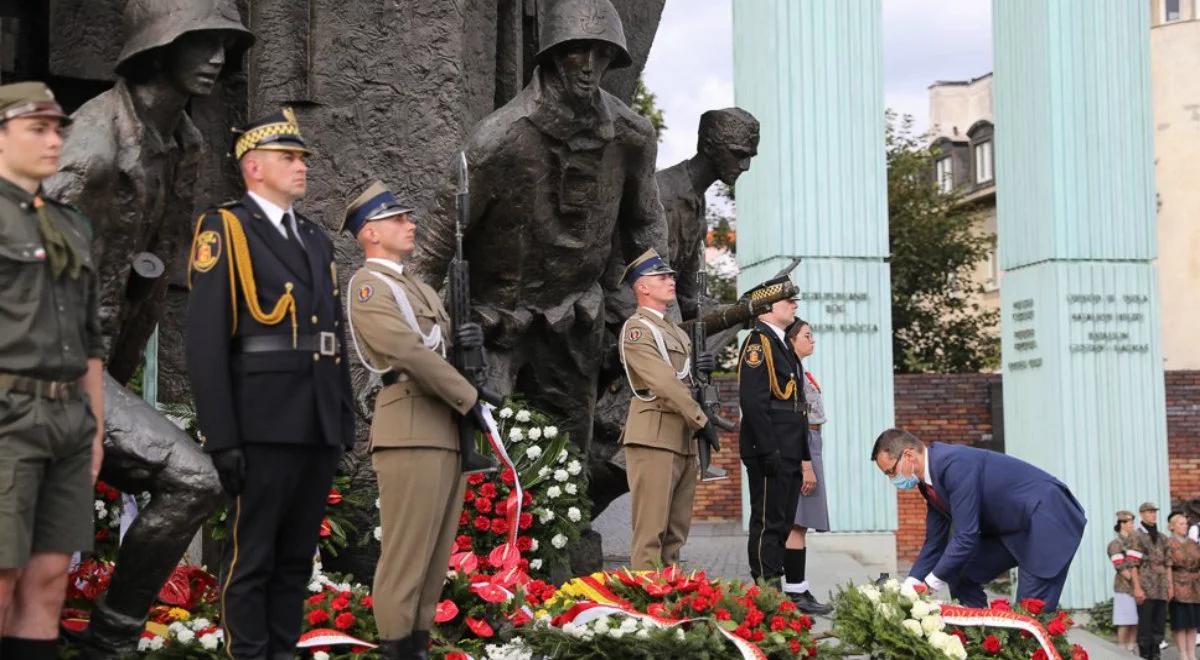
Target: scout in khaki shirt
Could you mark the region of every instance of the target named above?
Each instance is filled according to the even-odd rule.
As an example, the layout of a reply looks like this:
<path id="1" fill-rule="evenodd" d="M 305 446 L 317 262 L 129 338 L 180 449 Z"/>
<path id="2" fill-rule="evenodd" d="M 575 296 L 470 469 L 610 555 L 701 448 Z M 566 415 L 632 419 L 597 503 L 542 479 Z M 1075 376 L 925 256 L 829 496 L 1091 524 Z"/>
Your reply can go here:
<path id="1" fill-rule="evenodd" d="M 651 249 L 629 265 L 622 279 L 632 286 L 639 306 L 622 328 L 620 343 L 621 358 L 634 394 L 622 438 L 626 454 L 627 474 L 632 500 L 631 568 L 639 570 L 677 563 L 689 530 L 697 478 L 697 433 L 716 434 L 715 429 L 689 390 L 691 345 L 687 334 L 664 316 L 668 304 L 675 299 L 674 271 Z M 698 357 L 698 368 L 711 372 L 714 358 L 708 353 Z"/>
<path id="2" fill-rule="evenodd" d="M 370 449 L 380 491 L 382 548 L 374 583 L 374 609 L 383 658 L 424 658 L 429 646 L 429 633 L 443 584 L 463 502 L 465 484 L 460 463 L 457 427 L 464 419 L 483 428 L 476 408 L 477 390 L 446 360 L 450 320 L 436 292 L 404 269 L 400 262 L 415 249 L 415 226 L 410 207 L 399 202 L 382 183 L 375 182 L 348 206 L 343 227 L 357 237 L 368 260 L 351 279 L 347 297 L 352 341 L 365 368 L 381 375 L 385 386 L 377 395 L 370 435 Z M 464 324 L 454 338 L 459 345 L 482 345 L 482 332 L 478 324 Z"/>
<path id="3" fill-rule="evenodd" d="M 65 593 L 68 564 L 72 553 L 92 549 L 92 489 L 103 455 L 102 341 L 98 316 L 98 279 L 90 251 L 91 225 L 79 212 L 42 195 L 41 182 L 57 171 L 62 144 L 61 127 L 69 122 L 49 89 L 37 81 L 0 86 L 0 393 L 0 658 L 56 659 L 59 616 Z"/>

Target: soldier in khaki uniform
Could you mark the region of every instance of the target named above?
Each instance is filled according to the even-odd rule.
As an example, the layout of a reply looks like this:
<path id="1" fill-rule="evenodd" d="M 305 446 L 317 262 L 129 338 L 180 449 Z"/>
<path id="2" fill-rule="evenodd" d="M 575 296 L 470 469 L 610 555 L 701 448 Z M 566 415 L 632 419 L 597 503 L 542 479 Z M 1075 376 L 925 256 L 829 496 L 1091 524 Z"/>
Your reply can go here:
<path id="1" fill-rule="evenodd" d="M 425 658 L 435 609 L 440 595 L 461 510 L 465 486 L 460 463 L 457 427 L 464 419 L 480 426 L 476 389 L 446 360 L 450 320 L 435 290 L 407 272 L 401 262 L 415 247 L 415 226 L 410 207 L 400 203 L 383 184 L 375 182 L 349 205 L 343 228 L 355 235 L 365 251 L 366 263 L 351 279 L 347 297 L 352 341 L 365 368 L 381 375 L 385 386 L 377 396 L 370 436 L 370 448 L 379 486 L 382 529 L 382 550 L 374 581 L 374 610 L 384 658 Z M 466 346 L 482 346 L 482 329 L 476 324 L 464 324 L 455 335 L 455 343 Z"/>
<path id="2" fill-rule="evenodd" d="M 1155 660 L 1160 658 L 1160 644 L 1164 638 L 1167 603 L 1171 598 L 1171 571 L 1168 553 L 1168 534 L 1157 529 L 1157 506 L 1150 502 L 1145 502 L 1139 508 L 1141 523 L 1133 547 L 1125 553 L 1127 558 L 1133 558 L 1138 580 L 1134 584 L 1134 597 L 1138 604 L 1138 631 L 1137 640 L 1140 657 Z"/>
<path id="3" fill-rule="evenodd" d="M 689 530 L 697 478 L 697 434 L 713 435 L 717 432 L 689 391 L 692 346 L 686 333 L 664 316 L 669 303 L 675 299 L 674 272 L 654 250 L 648 250 L 628 266 L 622 279 L 633 287 L 639 307 L 622 328 L 620 343 L 621 358 L 634 395 L 623 434 L 632 506 L 631 568 L 638 570 L 677 563 Z M 711 354 L 704 353 L 697 357 L 699 370 L 711 372 L 714 366 Z"/>
<path id="4" fill-rule="evenodd" d="M 71 553 L 92 549 L 92 487 L 101 465 L 103 416 L 102 357 L 105 352 L 98 315 L 98 277 L 90 251 L 91 223 L 75 210 L 43 195 L 41 183 L 58 169 L 62 143 L 61 127 L 69 122 L 50 90 L 39 81 L 0 86 L 0 469 L 0 659 L 49 660 L 57 657 L 58 620 L 66 589 L 67 571 Z"/>

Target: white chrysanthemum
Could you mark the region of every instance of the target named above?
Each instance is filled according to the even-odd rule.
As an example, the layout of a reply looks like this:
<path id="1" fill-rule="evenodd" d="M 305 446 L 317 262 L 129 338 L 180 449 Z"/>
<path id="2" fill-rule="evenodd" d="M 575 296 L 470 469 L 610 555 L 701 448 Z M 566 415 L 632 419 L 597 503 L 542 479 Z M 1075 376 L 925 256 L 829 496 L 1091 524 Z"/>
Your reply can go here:
<path id="1" fill-rule="evenodd" d="M 529 565 L 532 570 L 540 570 L 542 566 L 542 559 L 538 558 L 537 559 L 533 559 L 529 561 Z"/>
<path id="2" fill-rule="evenodd" d="M 527 423 L 531 420 L 531 416 L 529 410 L 522 409 L 517 412 L 515 416 L 515 420 L 520 423 Z"/>
<path id="3" fill-rule="evenodd" d="M 216 634 L 212 633 L 206 633 L 199 638 L 199 642 L 202 647 L 207 650 L 215 650 L 219 644 L 219 640 Z"/>
<path id="4" fill-rule="evenodd" d="M 383 532 L 381 526 L 376 526 L 373 531 L 373 535 L 376 541 L 382 541 Z"/>
<path id="5" fill-rule="evenodd" d="M 560 549 L 564 548 L 567 543 L 567 537 L 560 533 L 551 538 L 551 543 L 555 548 Z"/>
<path id="6" fill-rule="evenodd" d="M 555 513 L 548 509 L 543 508 L 539 510 L 537 514 L 539 518 L 539 522 L 545 524 L 555 519 Z"/>
<path id="7" fill-rule="evenodd" d="M 945 627 L 940 614 L 931 614 L 921 619 L 922 628 L 925 632 L 927 634 L 940 631 Z"/>
<path id="8" fill-rule="evenodd" d="M 906 619 L 901 622 L 902 627 L 911 634 L 917 637 L 923 637 L 923 630 L 920 622 L 913 619 Z"/>
<path id="9" fill-rule="evenodd" d="M 319 581 L 314 580 L 309 583 L 307 588 L 311 592 L 317 593 L 321 592 L 323 587 Z"/>
<path id="10" fill-rule="evenodd" d="M 543 434 L 547 439 L 551 439 L 555 438 L 558 434 L 558 430 L 556 426 L 548 426 L 543 428 Z"/>
<path id="11" fill-rule="evenodd" d="M 567 471 L 563 469 L 559 469 L 554 472 L 554 479 L 559 482 L 565 482 L 569 480 L 569 475 Z"/>
<path id="12" fill-rule="evenodd" d="M 154 651 L 161 650 L 165 643 L 165 639 L 160 636 L 156 636 L 150 639 L 149 644 L 149 650 Z"/>
<path id="13" fill-rule="evenodd" d="M 537 538 L 531 538 L 531 545 L 530 550 L 535 552 L 540 548 L 540 544 Z"/>
<path id="14" fill-rule="evenodd" d="M 570 495 L 576 495 L 578 491 L 578 486 L 574 483 L 567 483 L 564 487 L 565 492 Z"/>
<path id="15" fill-rule="evenodd" d="M 541 438 L 542 434 L 542 430 L 538 427 L 531 427 L 528 432 L 528 436 L 530 440 L 537 440 Z"/>
<path id="16" fill-rule="evenodd" d="M 520 441 L 524 440 L 524 431 L 518 427 L 514 427 L 509 430 L 508 439 L 511 441 Z"/>
<path id="17" fill-rule="evenodd" d="M 202 617 L 200 618 L 193 619 L 187 622 L 188 627 L 195 631 L 199 631 L 212 626 L 211 622 L 207 619 Z"/>
<path id="18" fill-rule="evenodd" d="M 594 621 L 592 628 L 595 633 L 604 634 L 609 631 L 609 617 L 601 617 Z"/>
<path id="19" fill-rule="evenodd" d="M 542 449 L 535 445 L 527 448 L 525 452 L 526 457 L 530 460 L 535 460 L 542 455 Z M 530 432 L 531 439 L 537 439 L 532 436 L 533 431 L 538 430 L 533 428 Z"/>
<path id="20" fill-rule="evenodd" d="M 578 522 L 582 519 L 581 511 L 576 507 L 570 507 L 567 512 L 568 519 L 572 522 Z"/>
<path id="21" fill-rule="evenodd" d="M 560 464 L 566 462 L 569 456 L 568 450 L 562 449 L 559 454 L 556 462 Z"/>
<path id="22" fill-rule="evenodd" d="M 374 502 L 374 505 L 376 509 L 380 509 L 380 498 L 377 497 Z"/>
<path id="23" fill-rule="evenodd" d="M 608 635 L 613 638 L 618 639 L 626 635 L 626 631 L 619 627 L 615 628 L 610 628 Z"/>
<path id="24" fill-rule="evenodd" d="M 150 650 L 149 644 L 151 638 L 145 637 L 140 637 L 137 644 L 137 650 L 140 652 L 145 652 Z"/>
<path id="25" fill-rule="evenodd" d="M 560 486 L 555 485 L 547 489 L 546 494 L 548 498 L 553 499 L 558 498 L 562 493 Z"/>
<path id="26" fill-rule="evenodd" d="M 639 628 L 639 621 L 631 617 L 627 617 L 622 620 L 620 627 L 621 629 L 628 633 L 634 631 Z"/>
<path id="27" fill-rule="evenodd" d="M 503 407 L 499 412 L 499 417 L 502 419 L 507 419 L 512 417 L 514 413 L 512 409 L 508 407 Z"/>
<path id="28" fill-rule="evenodd" d="M 635 637 L 642 639 L 649 639 L 649 634 L 648 629 L 642 628 L 635 633 Z"/>
<path id="29" fill-rule="evenodd" d="M 328 653 L 323 651 L 316 651 L 313 655 L 313 660 L 329 660 L 330 657 Z"/>
<path id="30" fill-rule="evenodd" d="M 189 644 L 195 639 L 195 634 L 192 630 L 186 629 L 181 630 L 176 633 L 176 637 L 177 641 L 183 644 Z"/>
<path id="31" fill-rule="evenodd" d="M 102 502 L 97 502 L 96 513 L 96 517 L 102 519 L 106 518 L 108 512 L 106 508 Z"/>
<path id="32" fill-rule="evenodd" d="M 551 474 L 551 470 L 548 466 L 544 466 L 538 470 L 538 477 L 543 479 L 547 477 L 547 476 Z"/>
<path id="33" fill-rule="evenodd" d="M 681 627 L 675 627 L 675 636 L 677 640 L 681 641 L 685 641 L 685 633 Z"/>
<path id="34" fill-rule="evenodd" d="M 566 470 L 569 474 L 573 476 L 577 475 L 581 472 L 582 468 L 581 463 L 577 460 L 572 460 L 567 466 Z"/>

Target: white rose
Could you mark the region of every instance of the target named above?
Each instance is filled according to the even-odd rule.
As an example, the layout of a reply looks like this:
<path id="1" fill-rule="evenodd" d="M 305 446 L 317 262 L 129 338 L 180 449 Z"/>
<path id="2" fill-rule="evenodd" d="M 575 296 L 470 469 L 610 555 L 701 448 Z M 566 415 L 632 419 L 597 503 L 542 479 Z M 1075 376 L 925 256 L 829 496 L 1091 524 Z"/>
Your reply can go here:
<path id="1" fill-rule="evenodd" d="M 921 619 L 922 629 L 928 634 L 940 631 L 944 628 L 944 624 L 939 614 L 931 614 Z"/>
<path id="2" fill-rule="evenodd" d="M 543 429 L 543 435 L 548 439 L 553 439 L 558 435 L 558 431 L 557 427 L 553 426 L 548 426 Z"/>
<path id="3" fill-rule="evenodd" d="M 155 651 L 162 649 L 165 643 L 165 639 L 160 636 L 156 636 L 151 638 L 149 642 L 149 650 Z"/>
<path id="4" fill-rule="evenodd" d="M 576 495 L 578 491 L 576 484 L 572 483 L 567 483 L 564 487 L 565 492 L 570 495 Z"/>
<path id="5" fill-rule="evenodd" d="M 911 634 L 917 637 L 923 637 L 923 630 L 921 626 L 921 623 L 913 619 L 906 619 L 901 622 L 902 627 Z"/>
<path id="6" fill-rule="evenodd" d="M 202 647 L 207 650 L 215 650 L 220 642 L 214 633 L 206 633 L 199 638 L 199 642 Z"/>
<path id="7" fill-rule="evenodd" d="M 516 413 L 515 420 L 521 423 L 525 423 L 530 422 L 531 416 L 528 410 L 522 409 Z"/>
<path id="8" fill-rule="evenodd" d="M 533 559 L 529 561 L 529 567 L 533 570 L 540 570 L 542 566 L 542 559 L 538 558 L 539 559 Z"/>
<path id="9" fill-rule="evenodd" d="M 329 654 L 323 651 L 318 651 L 313 654 L 313 660 L 329 660 L 330 657 Z"/>
<path id="10" fill-rule="evenodd" d="M 106 518 L 107 514 L 107 509 L 102 506 L 97 506 L 96 517 L 102 519 Z"/>
<path id="11" fill-rule="evenodd" d="M 176 639 L 181 643 L 186 644 L 190 643 L 195 637 L 195 633 L 192 631 L 185 628 L 184 630 L 178 631 L 176 635 Z"/>
<path id="12" fill-rule="evenodd" d="M 531 544 L 530 551 L 536 552 L 539 548 L 540 543 L 537 538 L 531 538 Z"/>
<path id="13" fill-rule="evenodd" d="M 535 460 L 542 455 L 542 449 L 537 446 L 531 446 L 526 449 L 525 453 L 526 457 L 530 460 Z M 532 434 L 535 429 L 530 432 L 531 439 L 535 439 Z"/>
<path id="14" fill-rule="evenodd" d="M 960 638 L 954 635 L 947 635 L 948 638 L 944 645 L 941 649 L 946 655 L 954 660 L 965 660 L 968 655 L 964 647 Z"/>
<path id="15" fill-rule="evenodd" d="M 864 585 L 860 585 L 858 589 L 864 596 L 873 603 L 879 603 L 881 594 L 874 586 L 868 584 Z"/>
<path id="16" fill-rule="evenodd" d="M 567 471 L 562 469 L 559 469 L 554 472 L 554 479 L 559 482 L 565 482 L 569 480 L 569 475 Z"/>
<path id="17" fill-rule="evenodd" d="M 898 613 L 897 609 L 893 605 L 886 603 L 878 605 L 878 610 L 881 615 L 882 616 L 887 619 L 893 619 L 897 617 Z"/>
<path id="18" fill-rule="evenodd" d="M 608 617 L 601 617 L 595 621 L 592 628 L 596 634 L 606 634 L 609 630 Z"/>
<path id="19" fill-rule="evenodd" d="M 373 535 L 376 541 L 381 541 L 383 534 L 381 526 L 376 526 L 373 531 Z"/>
<path id="20" fill-rule="evenodd" d="M 541 438 L 542 434 L 542 430 L 537 427 L 533 427 L 529 429 L 528 435 L 529 439 L 533 440 L 537 440 Z"/>
<path id="21" fill-rule="evenodd" d="M 524 433 L 522 429 L 518 427 L 513 427 L 510 431 L 507 438 L 511 441 L 520 441 L 524 440 Z"/>
<path id="22" fill-rule="evenodd" d="M 514 413 L 512 409 L 508 407 L 503 407 L 499 412 L 499 417 L 502 419 L 507 419 L 512 417 Z"/>
<path id="23" fill-rule="evenodd" d="M 167 629 L 169 633 L 176 634 L 182 630 L 186 627 L 184 623 L 177 621 L 168 625 Z"/>
<path id="24" fill-rule="evenodd" d="M 918 600 L 912 603 L 910 615 L 913 619 L 920 620 L 929 615 L 930 613 L 938 611 L 937 606 L 932 605 L 923 600 Z"/>
<path id="25" fill-rule="evenodd" d="M 572 522 L 579 522 L 581 519 L 581 511 L 576 507 L 569 507 L 567 514 L 568 519 Z"/>
<path id="26" fill-rule="evenodd" d="M 548 488 L 546 493 L 548 498 L 553 499 L 558 498 L 562 493 L 561 488 L 556 485 Z"/>
<path id="27" fill-rule="evenodd" d="M 557 458 L 557 463 L 562 463 L 566 462 L 567 458 L 569 457 L 569 453 L 566 449 L 562 449 Z"/>
<path id="28" fill-rule="evenodd" d="M 577 475 L 581 472 L 582 466 L 578 460 L 572 460 L 568 465 L 566 469 L 569 474 L 573 476 Z"/>
<path id="29" fill-rule="evenodd" d="M 899 591 L 900 587 L 899 581 L 894 578 L 890 578 L 885 582 L 883 586 L 885 591 L 895 593 Z"/>
<path id="30" fill-rule="evenodd" d="M 911 601 L 915 601 L 919 600 L 919 595 L 911 584 L 903 584 L 900 589 L 900 594 Z"/>
<path id="31" fill-rule="evenodd" d="M 551 543 L 554 547 L 558 549 L 562 549 L 567 543 L 567 537 L 560 533 L 551 538 Z"/>

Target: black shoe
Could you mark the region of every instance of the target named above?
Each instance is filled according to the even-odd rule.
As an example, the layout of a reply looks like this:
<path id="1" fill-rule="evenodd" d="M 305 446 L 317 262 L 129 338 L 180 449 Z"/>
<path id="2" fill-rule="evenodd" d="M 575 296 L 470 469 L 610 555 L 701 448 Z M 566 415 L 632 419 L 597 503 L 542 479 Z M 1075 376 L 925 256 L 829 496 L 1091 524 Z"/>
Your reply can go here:
<path id="1" fill-rule="evenodd" d="M 413 658 L 420 660 L 429 660 L 429 651 L 430 635 L 429 631 L 422 631 L 418 630 L 413 632 L 412 639 L 412 646 Z"/>
<path id="2" fill-rule="evenodd" d="M 399 640 L 379 640 L 377 649 L 376 650 L 382 660 L 410 660 L 413 658 L 411 637 L 407 637 Z"/>
<path id="3" fill-rule="evenodd" d="M 801 593 L 789 593 L 787 594 L 800 611 L 808 614 L 819 615 L 827 615 L 834 609 L 829 605 L 821 603 L 812 595 L 811 591 L 806 591 Z"/>

